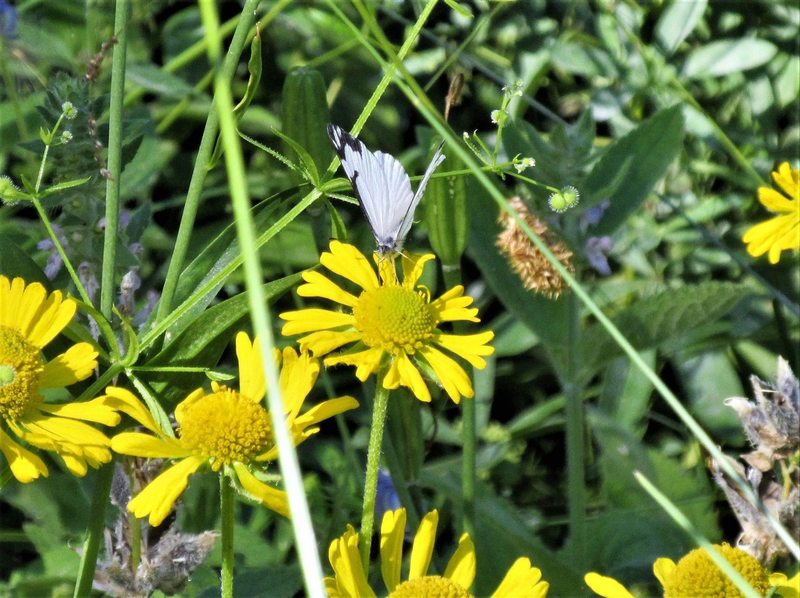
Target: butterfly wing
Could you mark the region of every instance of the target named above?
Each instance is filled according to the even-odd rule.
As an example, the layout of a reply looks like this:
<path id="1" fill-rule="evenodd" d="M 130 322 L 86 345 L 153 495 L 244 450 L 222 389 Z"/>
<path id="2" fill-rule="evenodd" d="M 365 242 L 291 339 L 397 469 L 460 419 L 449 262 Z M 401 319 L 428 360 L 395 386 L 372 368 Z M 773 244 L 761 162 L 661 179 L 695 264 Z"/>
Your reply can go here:
<path id="1" fill-rule="evenodd" d="M 392 156 L 382 152 L 372 152 L 361 142 L 336 125 L 329 124 L 327 129 L 334 148 L 339 156 L 346 175 L 351 183 L 378 245 L 379 252 L 383 253 L 395 250 L 399 240 L 397 235 L 414 201 L 409 178 L 399 161 Z"/>
<path id="2" fill-rule="evenodd" d="M 410 229 L 412 223 L 415 210 L 423 195 L 428 182 L 436 168 L 446 159 L 442 151 L 444 142 L 442 142 L 437 149 L 431 162 L 426 170 L 420 183 L 402 219 L 400 220 L 398 229 L 395 234 L 398 247 L 401 246 Z"/>

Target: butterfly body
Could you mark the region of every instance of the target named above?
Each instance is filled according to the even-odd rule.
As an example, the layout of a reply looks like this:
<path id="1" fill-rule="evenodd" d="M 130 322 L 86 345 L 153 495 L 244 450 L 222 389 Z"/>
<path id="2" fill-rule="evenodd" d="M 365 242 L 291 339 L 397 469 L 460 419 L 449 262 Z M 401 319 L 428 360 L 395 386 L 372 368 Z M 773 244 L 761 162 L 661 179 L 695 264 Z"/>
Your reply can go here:
<path id="1" fill-rule="evenodd" d="M 335 150 L 339 156 L 346 175 L 352 186 L 377 243 L 377 251 L 381 255 L 400 251 L 413 221 L 414 212 L 423 194 L 428 181 L 436 168 L 445 159 L 439 146 L 416 191 L 412 192 L 409 176 L 399 161 L 389 154 L 380 151 L 372 152 L 360 141 L 336 125 L 328 124 L 327 131 Z"/>

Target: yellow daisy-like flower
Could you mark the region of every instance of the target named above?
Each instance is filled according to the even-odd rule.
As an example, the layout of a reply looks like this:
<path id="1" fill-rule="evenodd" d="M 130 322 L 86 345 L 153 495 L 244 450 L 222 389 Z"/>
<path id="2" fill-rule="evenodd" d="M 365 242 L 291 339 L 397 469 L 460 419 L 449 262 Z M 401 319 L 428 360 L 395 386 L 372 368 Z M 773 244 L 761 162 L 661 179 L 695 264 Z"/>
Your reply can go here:
<path id="1" fill-rule="evenodd" d="M 434 510 L 428 513 L 421 522 L 412 545 L 409 570 L 406 580 L 402 582 L 403 544 L 406 522 L 405 508 L 385 513 L 382 521 L 380 547 L 381 573 L 389 598 L 415 598 L 423 596 L 437 596 L 453 598 L 468 598 L 472 596 L 469 591 L 476 575 L 476 561 L 474 545 L 467 532 L 462 535 L 457 548 L 450 560 L 443 575 L 428 575 L 438 521 L 438 512 Z M 333 541 L 329 548 L 329 559 L 335 575 L 324 580 L 329 598 L 374 598 L 376 594 L 369 584 L 364 571 L 358 547 L 358 536 L 352 526 L 348 525 L 347 531 L 339 538 Z M 550 584 L 542 579 L 541 571 L 532 565 L 529 559 L 524 557 L 515 560 L 491 598 L 544 598 L 547 594 Z"/>
<path id="2" fill-rule="evenodd" d="M 755 258 L 769 251 L 768 258 L 771 264 L 778 264 L 782 251 L 790 249 L 800 250 L 800 171 L 790 167 L 789 162 L 784 162 L 772 174 L 773 180 L 782 189 L 783 194 L 769 187 L 758 187 L 758 198 L 762 205 L 769 210 L 778 214 L 772 218 L 749 228 L 742 237 L 742 241 L 746 244 L 748 253 Z"/>
<path id="3" fill-rule="evenodd" d="M 661 584 L 664 598 L 682 598 L 688 596 L 702 596 L 723 598 L 741 596 L 742 594 L 729 578 L 718 568 L 705 549 L 697 548 L 687 554 L 676 563 L 668 558 L 658 558 L 653 565 L 654 575 Z M 754 557 L 740 549 L 725 543 L 713 545 L 715 549 L 745 578 L 752 587 L 762 595 L 774 589 L 776 593 L 771 595 L 787 598 L 797 598 L 800 594 L 800 578 L 797 574 L 791 579 L 780 573 L 770 575 Z M 613 578 L 590 572 L 584 576 L 584 581 L 594 593 L 605 598 L 636 598 L 622 584 Z"/>
<path id="4" fill-rule="evenodd" d="M 79 403 L 47 404 L 40 391 L 68 386 L 89 377 L 97 365 L 97 352 L 90 343 L 80 342 L 49 361 L 44 361 L 41 352 L 71 321 L 76 311 L 77 303 L 56 291 L 48 295 L 40 283 L 26 284 L 23 279 L 0 276 L 0 447 L 16 480 L 26 483 L 48 474 L 48 468 L 38 456 L 13 439 L 12 434 L 28 445 L 59 454 L 70 473 L 79 476 L 85 475 L 89 466 L 95 468 L 111 460 L 108 437 L 87 422 L 115 426 L 121 417 L 111 408 L 98 400 Z"/>
<path id="5" fill-rule="evenodd" d="M 341 364 L 355 366 L 357 379 L 364 381 L 372 374 L 385 371 L 382 387 L 393 390 L 401 386 L 409 388 L 420 401 L 431 401 L 430 392 L 420 372 L 420 368 L 437 380 L 455 403 L 474 394 L 470 378 L 451 354 L 458 356 L 477 368 L 486 367 L 484 357 L 494 352 L 488 344 L 495 335 L 490 331 L 468 335 L 443 333 L 439 327 L 441 323 L 458 321 L 479 322 L 471 297 L 463 295 L 464 288 L 459 284 L 432 302 L 428 289 L 418 284 L 425 264 L 435 257 L 431 254 L 402 258 L 403 281 L 398 281 L 393 257 L 375 255 L 379 278 L 365 256 L 352 245 L 331 241 L 330 251 L 321 254 L 320 263 L 330 271 L 358 285 L 362 290 L 357 296 L 347 291 L 320 272 L 310 271 L 303 274 L 304 284 L 298 288 L 298 295 L 328 299 L 344 306 L 344 311 L 311 308 L 283 313 L 279 316 L 287 322 L 281 331 L 285 335 L 307 334 L 299 339 L 300 346 L 318 356 L 323 356 L 346 345 L 354 344 L 343 352 L 324 358 L 325 366 Z"/>
<path id="6" fill-rule="evenodd" d="M 113 438 L 110 446 L 118 453 L 140 457 L 175 459 L 175 463 L 166 469 L 129 502 L 127 509 L 137 517 L 148 516 L 149 523 L 155 527 L 163 521 L 187 486 L 189 476 L 206 464 L 215 472 L 223 471 L 241 493 L 260 502 L 264 506 L 285 516 L 289 515 L 286 493 L 264 483 L 266 463 L 277 459 L 278 453 L 274 440 L 268 411 L 260 404 L 267 392 L 258 339 L 253 344 L 246 333 L 240 332 L 236 338 L 240 387 L 237 391 L 212 381 L 212 393 L 200 388 L 194 391 L 175 408 L 175 416 L 178 426 L 178 438 L 160 428 L 148 410 L 126 389 L 115 387 L 107 387 L 105 399 L 127 413 L 155 435 L 133 432 L 120 433 Z M 320 429 L 315 424 L 355 407 L 359 404 L 351 397 L 342 397 L 322 402 L 301 414 L 300 411 L 319 374 L 319 363 L 306 353 L 299 355 L 290 347 L 282 351 L 280 385 L 287 422 L 292 432 L 294 442 L 297 446 Z"/>

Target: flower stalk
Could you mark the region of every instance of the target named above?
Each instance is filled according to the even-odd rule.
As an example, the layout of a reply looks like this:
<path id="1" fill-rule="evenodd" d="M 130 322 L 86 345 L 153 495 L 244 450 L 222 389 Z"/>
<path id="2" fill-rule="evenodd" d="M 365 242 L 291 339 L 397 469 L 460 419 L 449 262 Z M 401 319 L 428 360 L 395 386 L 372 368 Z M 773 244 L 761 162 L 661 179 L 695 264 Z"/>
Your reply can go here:
<path id="1" fill-rule="evenodd" d="M 386 372 L 382 372 L 377 378 L 372 420 L 368 447 L 366 471 L 359 544 L 364 572 L 368 574 L 371 543 L 373 527 L 378 477 L 378 471 L 389 396 L 389 390 L 384 387 L 383 382 Z"/>

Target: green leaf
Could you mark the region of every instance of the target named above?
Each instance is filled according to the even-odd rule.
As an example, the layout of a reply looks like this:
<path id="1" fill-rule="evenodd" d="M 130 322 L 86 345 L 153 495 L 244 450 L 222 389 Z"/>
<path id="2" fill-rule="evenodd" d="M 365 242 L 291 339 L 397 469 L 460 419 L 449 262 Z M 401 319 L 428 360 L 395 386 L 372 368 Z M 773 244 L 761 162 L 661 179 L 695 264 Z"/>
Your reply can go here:
<path id="1" fill-rule="evenodd" d="M 502 576 L 516 559 L 524 555 L 529 556 L 533 565 L 542 570 L 544 579 L 551 583 L 553 595 L 572 596 L 581 595 L 582 572 L 573 570 L 569 560 L 558 557 L 538 539 L 530 522 L 531 513 L 524 520 L 519 509 L 497 495 L 489 485 L 479 481 L 476 485 L 476 533 L 477 571 L 475 596 L 488 595 L 498 586 Z M 444 496 L 457 497 L 461 496 L 461 462 L 459 458 L 430 462 L 424 466 L 421 475 L 421 483 Z M 459 536 L 463 530 L 457 529 L 455 537 Z"/>
<path id="2" fill-rule="evenodd" d="M 629 342 L 638 350 L 654 348 L 687 334 L 696 334 L 701 326 L 712 323 L 726 314 L 744 297 L 752 291 L 743 285 L 710 281 L 697 285 L 689 285 L 674 289 L 665 290 L 655 295 L 641 299 L 626 309 L 612 320 Z M 602 326 L 597 323 L 588 327 L 581 335 L 582 362 L 589 372 L 621 354 L 622 350 Z"/>
<path id="3" fill-rule="evenodd" d="M 457 13 L 461 16 L 470 19 L 472 19 L 474 15 L 469 8 L 460 3 L 455 0 L 445 0 L 445 3 Z"/>
<path id="4" fill-rule="evenodd" d="M 83 177 L 85 178 L 71 180 L 58 183 L 52 185 L 43 190 L 40 194 L 40 197 L 43 198 L 63 190 L 70 189 L 82 185 L 91 180 L 91 177 Z"/>
<path id="5" fill-rule="evenodd" d="M 707 0 L 694 0 L 689 2 L 677 1 L 671 3 L 661 15 L 656 25 L 655 30 L 656 39 L 663 49 L 666 55 L 671 55 L 677 48 L 691 33 L 695 29 L 707 7 Z"/>
<path id="6" fill-rule="evenodd" d="M 245 327 L 242 321 L 247 315 L 249 309 L 247 293 L 244 292 L 209 308 L 203 312 L 170 341 L 168 345 L 147 363 L 145 367 L 180 367 L 214 367 L 223 351 L 230 344 L 234 331 Z M 169 382 L 172 387 L 188 388 L 200 385 L 205 378 L 205 374 L 194 372 L 187 373 L 170 371 L 148 372 L 144 375 L 148 380 Z M 263 287 L 268 302 L 272 302 L 300 281 L 301 273 L 296 273 L 289 276 L 267 283 Z"/>
<path id="7" fill-rule="evenodd" d="M 607 199 L 611 203 L 600 222 L 592 232 L 596 235 L 612 234 L 642 202 L 665 173 L 667 168 L 681 150 L 683 139 L 683 119 L 680 105 L 659 112 L 613 144 L 596 164 L 580 188 L 586 199 L 582 204 L 587 207 L 595 205 Z M 613 188 L 608 188 L 609 179 L 618 182 Z"/>
<path id="8" fill-rule="evenodd" d="M 769 41 L 751 38 L 721 40 L 712 42 L 693 51 L 688 57 L 683 69 L 683 75 L 690 78 L 717 77 L 733 73 L 737 73 L 761 66 L 769 62 L 777 52 L 777 47 Z"/>
<path id="9" fill-rule="evenodd" d="M 30 252 L 22 250 L 14 241 L 10 232 L 3 231 L 0 227 L 0 274 L 10 278 L 18 276 L 24 279 L 26 283 L 39 282 L 49 287 L 49 282 L 38 265 L 34 261 L 30 256 Z"/>
<path id="10" fill-rule="evenodd" d="M 630 520 L 648 520 L 651 530 L 637 540 L 625 527 L 618 530 L 618 535 L 627 537 L 629 542 L 635 542 L 653 552 L 645 558 L 651 566 L 657 556 L 663 556 L 664 545 L 679 551 L 690 548 L 689 541 L 682 532 L 650 497 L 633 476 L 633 471 L 639 471 L 675 502 L 694 525 L 705 535 L 713 540 L 720 536 L 714 511 L 714 495 L 702 462 L 693 467 L 687 467 L 674 458 L 669 458 L 641 443 L 612 417 L 594 410 L 589 410 L 589 427 L 598 446 L 598 465 L 602 480 L 603 496 L 609 509 L 626 513 Z M 664 533 L 672 537 L 665 541 Z M 638 558 L 634 553 L 631 558 Z"/>
<path id="11" fill-rule="evenodd" d="M 234 108 L 234 114 L 238 116 L 245 111 L 252 101 L 258 88 L 261 79 L 262 69 L 262 63 L 261 40 L 260 31 L 256 27 L 256 32 L 251 43 L 250 52 L 250 57 L 248 63 L 248 67 L 249 77 L 245 93 L 240 101 Z"/>
<path id="12" fill-rule="evenodd" d="M 273 129 L 273 133 L 280 137 L 299 157 L 309 180 L 316 186 L 320 182 L 318 170 L 310 153 L 302 146 L 297 142 L 286 135 L 277 129 Z"/>
<path id="13" fill-rule="evenodd" d="M 695 356 L 686 355 L 684 351 L 679 353 L 673 361 L 674 366 L 681 376 L 682 386 L 689 398 L 689 405 L 693 414 L 704 427 L 716 439 L 723 440 L 733 444 L 741 444 L 744 440 L 741 422 L 735 411 L 723 403 L 725 399 L 732 396 L 742 397 L 747 394 L 742 385 L 740 377 L 726 352 L 714 351 Z"/>
<path id="14" fill-rule="evenodd" d="M 139 85 L 145 89 L 168 98 L 183 99 L 187 96 L 192 96 L 196 93 L 192 86 L 181 78 L 166 71 L 152 64 L 141 64 L 128 64 L 126 70 L 126 77 L 131 83 Z"/>
<path id="15" fill-rule="evenodd" d="M 512 271 L 508 263 L 495 245 L 495 240 L 500 228 L 497 220 L 498 210 L 483 188 L 469 180 L 467 196 L 470 215 L 470 238 L 468 253 L 478 266 L 488 285 L 510 312 L 553 349 L 565 343 L 567 326 L 567 306 L 564 300 L 551 300 L 525 289 L 518 275 Z"/>
<path id="16" fill-rule="evenodd" d="M 231 262 L 238 254 L 238 248 L 235 225 L 231 223 L 224 228 L 211 242 L 207 244 L 197 257 L 188 264 L 181 274 L 175 293 L 175 305 L 180 305 L 190 297 L 205 281 Z M 203 297 L 196 301 L 191 308 L 172 324 L 167 333 L 168 337 L 173 336 L 179 332 L 198 314 L 213 301 L 222 285 L 221 283 L 211 288 Z M 256 228 L 261 229 L 279 207 L 282 193 L 256 206 L 254 220 Z"/>

